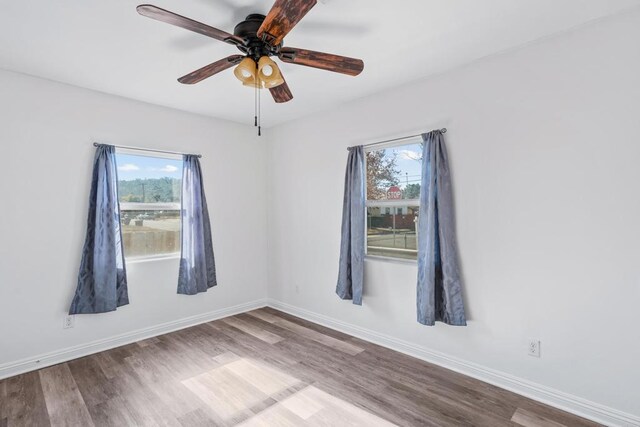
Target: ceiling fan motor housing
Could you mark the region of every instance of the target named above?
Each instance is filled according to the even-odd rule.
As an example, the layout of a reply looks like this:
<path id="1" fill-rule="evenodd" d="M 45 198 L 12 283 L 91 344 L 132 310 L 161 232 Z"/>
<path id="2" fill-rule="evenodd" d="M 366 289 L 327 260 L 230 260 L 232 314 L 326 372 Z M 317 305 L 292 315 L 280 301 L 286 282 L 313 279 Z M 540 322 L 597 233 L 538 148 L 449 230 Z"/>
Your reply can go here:
<path id="1" fill-rule="evenodd" d="M 251 14 L 246 17 L 246 19 L 235 26 L 234 31 L 234 35 L 244 39 L 246 43 L 237 46 L 240 51 L 253 58 L 256 62 L 263 56 L 277 56 L 282 45 L 272 46 L 267 43 L 257 36 L 257 32 L 265 19 L 265 15 L 257 14 Z"/>

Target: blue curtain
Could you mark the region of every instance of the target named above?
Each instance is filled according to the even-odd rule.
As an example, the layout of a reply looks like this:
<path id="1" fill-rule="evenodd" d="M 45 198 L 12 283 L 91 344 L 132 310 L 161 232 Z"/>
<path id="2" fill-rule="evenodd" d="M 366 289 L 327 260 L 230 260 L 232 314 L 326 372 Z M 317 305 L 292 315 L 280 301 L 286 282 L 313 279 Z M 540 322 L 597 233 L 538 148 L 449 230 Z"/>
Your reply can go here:
<path id="1" fill-rule="evenodd" d="M 365 222 L 365 186 L 364 151 L 362 146 L 350 147 L 345 176 L 345 186 L 344 191 L 339 271 L 336 292 L 341 299 L 353 300 L 353 304 L 362 305 L 364 266 L 364 244 Z"/>
<path id="2" fill-rule="evenodd" d="M 181 197 L 182 203 L 181 219 L 182 223 L 181 240 L 181 256 L 178 283 L 178 293 L 191 295 L 206 291 L 210 288 L 217 285 L 215 265 L 209 216 L 202 180 L 200 164 L 198 157 L 194 155 L 183 155 L 182 195 Z"/>
<path id="3" fill-rule="evenodd" d="M 438 130 L 423 135 L 423 149 L 418 232 L 418 269 L 417 292 L 417 312 L 418 322 L 427 325 L 434 325 L 435 321 L 440 321 L 451 325 L 466 326 L 465 312 L 463 304 L 460 275 L 458 265 L 451 182 L 446 148 L 442 132 Z"/>
<path id="4" fill-rule="evenodd" d="M 118 307 L 129 303 L 127 285 L 126 270 L 124 261 L 120 223 L 120 213 L 117 190 L 117 171 L 114 146 L 100 144 L 96 149 L 90 195 L 86 235 L 78 277 L 77 288 L 68 314 L 99 313 L 113 311 Z"/>

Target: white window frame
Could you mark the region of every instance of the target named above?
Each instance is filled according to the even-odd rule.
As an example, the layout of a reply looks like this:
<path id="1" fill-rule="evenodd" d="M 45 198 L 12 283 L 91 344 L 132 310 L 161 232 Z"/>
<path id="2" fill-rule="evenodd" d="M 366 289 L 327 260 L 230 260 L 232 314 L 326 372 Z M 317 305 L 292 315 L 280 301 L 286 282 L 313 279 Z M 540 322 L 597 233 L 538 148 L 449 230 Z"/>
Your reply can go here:
<path id="1" fill-rule="evenodd" d="M 134 149 L 115 147 L 116 156 L 120 154 L 146 157 L 175 160 L 183 161 L 183 156 L 179 154 L 168 153 L 164 153 L 153 151 L 148 151 L 140 149 Z M 130 256 L 128 258 L 123 244 L 123 251 L 124 259 L 126 264 L 134 264 L 155 261 L 172 260 L 179 259 L 181 255 L 181 251 L 180 250 L 170 253 L 148 255 Z M 123 205 L 148 205 L 151 203 L 127 202 L 119 202 L 121 217 L 124 210 L 137 210 L 135 209 L 123 209 Z M 181 211 L 181 202 L 179 203 L 161 203 L 164 205 L 176 205 L 178 209 L 169 209 Z M 138 209 L 141 210 L 149 210 L 147 209 Z"/>
<path id="2" fill-rule="evenodd" d="M 381 255 L 372 255 L 368 254 L 368 236 L 367 227 L 368 223 L 367 219 L 368 217 L 367 212 L 369 207 L 396 207 L 415 206 L 420 207 L 420 199 L 380 200 L 368 200 L 368 186 L 366 182 L 367 172 L 368 165 L 366 155 L 369 152 L 377 151 L 412 144 L 418 144 L 424 141 L 421 136 L 413 136 L 392 141 L 388 143 L 364 146 L 365 159 L 365 166 L 364 170 L 365 174 L 365 221 L 364 225 L 365 241 L 365 259 L 384 261 L 387 262 L 416 265 L 418 260 Z"/>

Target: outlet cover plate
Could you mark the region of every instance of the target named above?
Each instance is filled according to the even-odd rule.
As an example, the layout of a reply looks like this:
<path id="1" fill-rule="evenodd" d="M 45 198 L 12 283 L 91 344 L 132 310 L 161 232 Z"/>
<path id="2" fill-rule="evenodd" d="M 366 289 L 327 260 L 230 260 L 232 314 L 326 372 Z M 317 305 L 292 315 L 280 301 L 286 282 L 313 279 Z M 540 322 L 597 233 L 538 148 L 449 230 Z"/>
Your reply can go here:
<path id="1" fill-rule="evenodd" d="M 540 358 L 541 356 L 540 349 L 541 345 L 541 341 L 536 339 L 531 339 L 530 341 L 529 339 L 528 350 L 528 355 L 534 357 Z"/>
<path id="2" fill-rule="evenodd" d="M 73 328 L 75 324 L 75 316 L 71 315 L 66 315 L 63 320 L 63 329 L 66 329 Z"/>

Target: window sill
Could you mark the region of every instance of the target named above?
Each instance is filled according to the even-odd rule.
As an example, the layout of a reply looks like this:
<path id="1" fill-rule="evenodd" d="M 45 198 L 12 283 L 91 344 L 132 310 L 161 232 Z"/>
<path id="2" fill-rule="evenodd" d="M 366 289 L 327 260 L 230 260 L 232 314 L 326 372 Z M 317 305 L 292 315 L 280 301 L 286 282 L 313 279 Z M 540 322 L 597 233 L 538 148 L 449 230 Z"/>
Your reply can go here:
<path id="1" fill-rule="evenodd" d="M 379 261 L 389 263 L 405 265 L 410 265 L 417 266 L 417 260 L 406 259 L 389 257 L 376 255 L 365 255 L 365 261 Z"/>
<path id="2" fill-rule="evenodd" d="M 161 255 L 157 255 L 145 257 L 125 258 L 125 264 L 135 264 L 151 262 L 159 261 L 170 260 L 180 259 L 180 253 L 174 253 L 176 254 Z"/>

